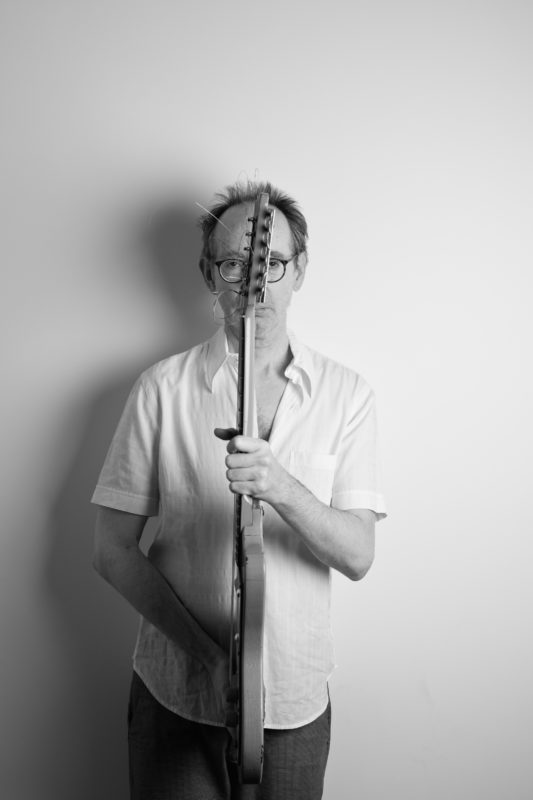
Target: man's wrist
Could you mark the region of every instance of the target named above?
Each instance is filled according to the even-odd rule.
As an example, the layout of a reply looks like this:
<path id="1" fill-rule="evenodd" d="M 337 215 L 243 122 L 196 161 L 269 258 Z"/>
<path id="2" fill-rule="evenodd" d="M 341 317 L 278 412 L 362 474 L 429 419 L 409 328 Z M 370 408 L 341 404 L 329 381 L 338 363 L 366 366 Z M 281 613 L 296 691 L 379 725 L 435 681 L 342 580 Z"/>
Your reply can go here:
<path id="1" fill-rule="evenodd" d="M 302 485 L 288 472 L 282 467 L 282 479 L 277 482 L 275 495 L 270 503 L 276 510 L 280 512 L 285 509 L 290 508 L 294 500 L 294 493 L 301 489 Z"/>

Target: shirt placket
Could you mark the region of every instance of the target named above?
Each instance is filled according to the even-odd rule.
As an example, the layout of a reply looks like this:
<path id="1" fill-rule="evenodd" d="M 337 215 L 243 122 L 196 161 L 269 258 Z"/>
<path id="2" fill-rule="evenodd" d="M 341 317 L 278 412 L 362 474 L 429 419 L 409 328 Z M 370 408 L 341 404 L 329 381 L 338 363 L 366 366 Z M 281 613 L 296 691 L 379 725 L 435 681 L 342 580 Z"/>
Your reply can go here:
<path id="1" fill-rule="evenodd" d="M 304 402 L 304 394 L 300 382 L 289 376 L 289 381 L 283 394 L 273 422 L 272 430 L 269 439 L 269 444 L 274 455 L 282 463 L 286 466 L 288 465 L 289 451 L 286 452 L 289 435 L 295 415 L 302 413 Z"/>

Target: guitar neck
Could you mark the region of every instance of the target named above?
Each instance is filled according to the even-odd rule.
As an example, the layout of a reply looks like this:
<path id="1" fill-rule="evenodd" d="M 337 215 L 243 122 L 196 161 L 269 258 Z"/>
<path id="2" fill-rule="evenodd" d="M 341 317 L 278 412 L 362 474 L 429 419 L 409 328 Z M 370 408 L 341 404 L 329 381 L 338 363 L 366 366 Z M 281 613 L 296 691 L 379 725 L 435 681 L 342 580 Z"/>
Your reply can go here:
<path id="1" fill-rule="evenodd" d="M 257 412 L 255 386 L 255 310 L 254 306 L 249 306 L 241 317 L 241 331 L 239 347 L 238 382 L 237 423 L 237 428 L 240 433 L 248 437 L 257 437 Z"/>
<path id="2" fill-rule="evenodd" d="M 262 655 L 264 620 L 265 574 L 262 521 L 263 509 L 260 501 L 250 496 L 236 494 L 234 524 L 234 562 L 232 606 L 232 628 L 230 644 L 230 683 L 237 696 L 237 711 L 233 725 L 234 745 L 233 756 L 239 767 L 240 781 L 246 783 L 260 783 L 262 774 L 264 701 Z M 237 409 L 237 428 L 240 434 L 249 437 L 258 437 L 255 384 L 255 302 L 264 302 L 268 272 L 271 235 L 274 213 L 268 206 L 268 194 L 261 194 L 256 203 L 250 233 L 250 256 L 242 293 L 239 346 Z"/>

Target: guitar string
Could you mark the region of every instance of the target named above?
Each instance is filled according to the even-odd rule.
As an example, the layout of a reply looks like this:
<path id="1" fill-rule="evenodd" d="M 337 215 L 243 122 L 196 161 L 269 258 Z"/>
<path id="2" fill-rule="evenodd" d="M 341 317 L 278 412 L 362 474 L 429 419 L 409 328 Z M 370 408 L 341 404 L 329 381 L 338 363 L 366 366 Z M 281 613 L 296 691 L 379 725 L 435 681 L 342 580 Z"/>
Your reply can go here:
<path id="1" fill-rule="evenodd" d="M 199 207 L 205 212 L 212 217 L 223 227 L 229 232 L 231 233 L 231 230 L 217 217 L 208 209 L 201 204 L 197 201 L 195 201 L 195 204 Z"/>
<path id="2" fill-rule="evenodd" d="M 213 319 L 216 324 L 220 324 L 234 317 L 240 313 L 240 308 L 238 305 L 232 310 L 226 313 L 220 301 L 221 296 L 229 293 L 233 293 L 238 297 L 240 293 L 234 290 L 226 289 L 225 290 L 212 292 L 215 297 L 212 310 L 213 315 Z M 216 313 L 219 308 L 221 313 Z"/>

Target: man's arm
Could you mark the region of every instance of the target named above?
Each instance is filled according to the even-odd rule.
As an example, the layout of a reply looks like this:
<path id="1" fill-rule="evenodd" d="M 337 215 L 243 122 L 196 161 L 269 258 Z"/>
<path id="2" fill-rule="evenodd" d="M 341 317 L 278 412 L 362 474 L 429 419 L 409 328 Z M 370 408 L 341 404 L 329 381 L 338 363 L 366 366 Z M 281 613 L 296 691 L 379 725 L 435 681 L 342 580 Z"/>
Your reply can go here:
<path id="1" fill-rule="evenodd" d="M 272 505 L 280 515 L 303 540 L 316 557 L 328 566 L 336 569 L 352 580 L 359 580 L 364 577 L 373 563 L 375 548 L 375 513 L 368 509 L 339 510 L 326 505 L 317 499 L 308 489 L 287 473 L 288 477 L 281 499 Z"/>
<path id="2" fill-rule="evenodd" d="M 138 546 L 147 517 L 106 507 L 99 506 L 97 515 L 93 564 L 98 573 L 106 580 L 143 616 L 204 666 L 210 675 L 217 697 L 221 700 L 228 682 L 228 658 L 222 649 L 211 639 L 185 607 L 163 576 L 142 552 Z"/>
<path id="3" fill-rule="evenodd" d="M 273 456 L 268 443 L 264 440 L 235 435 L 234 429 L 216 429 L 215 433 L 220 438 L 230 438 L 226 460 L 229 488 L 233 493 L 247 494 L 269 503 L 302 539 L 317 558 L 328 566 L 336 569 L 353 580 L 359 580 L 367 573 L 373 561 L 375 540 L 374 534 L 375 516 L 373 511 L 366 509 L 338 510 L 323 503 L 282 467 Z"/>

